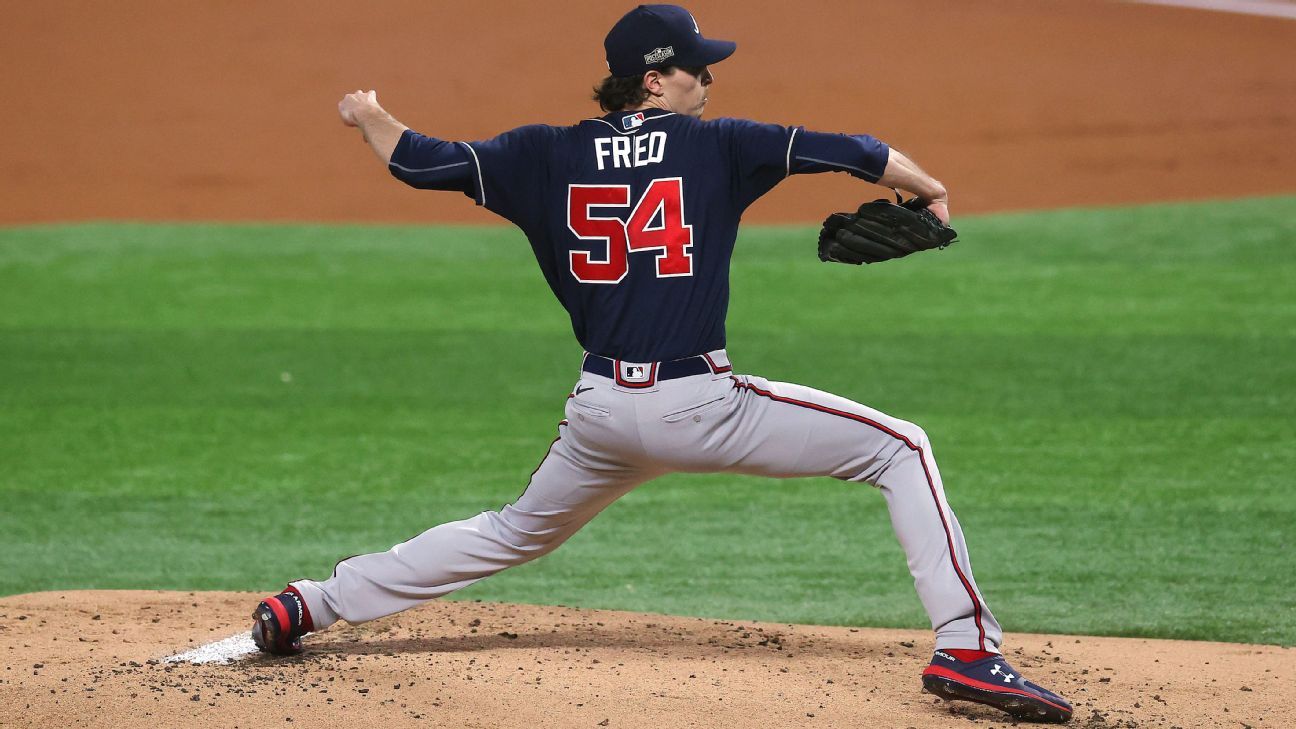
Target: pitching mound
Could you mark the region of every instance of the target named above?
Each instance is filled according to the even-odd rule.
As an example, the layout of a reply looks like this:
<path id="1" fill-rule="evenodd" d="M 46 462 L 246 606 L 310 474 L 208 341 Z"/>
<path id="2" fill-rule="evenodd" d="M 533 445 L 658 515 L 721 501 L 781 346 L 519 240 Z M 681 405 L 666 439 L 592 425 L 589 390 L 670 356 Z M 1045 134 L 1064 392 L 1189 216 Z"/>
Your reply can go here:
<path id="1" fill-rule="evenodd" d="M 919 673 L 929 658 L 930 636 L 925 632 L 736 622 L 554 607 L 444 601 L 358 627 L 338 626 L 308 640 L 308 653 L 288 660 L 243 653 L 247 620 L 258 594 L 85 591 L 21 595 L 0 599 L 0 637 L 4 645 L 4 669 L 0 681 L 0 726 L 100 725 L 333 726 L 343 723 L 472 727 L 793 726 L 930 727 L 1009 724 L 1006 715 L 971 704 L 946 703 L 920 691 Z M 1077 705 L 1073 725 L 1089 727 L 1296 727 L 1296 651 L 1271 646 L 1039 635 L 1011 635 L 1007 655 L 1030 677 L 1061 692 Z M 197 664 L 166 660 L 183 652 L 209 662 Z"/>

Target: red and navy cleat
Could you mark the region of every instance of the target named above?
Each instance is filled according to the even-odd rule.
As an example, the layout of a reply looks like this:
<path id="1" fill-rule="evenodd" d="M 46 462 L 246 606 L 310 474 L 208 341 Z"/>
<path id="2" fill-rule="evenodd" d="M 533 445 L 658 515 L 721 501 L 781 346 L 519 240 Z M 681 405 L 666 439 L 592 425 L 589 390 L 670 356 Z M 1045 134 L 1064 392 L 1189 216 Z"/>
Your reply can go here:
<path id="1" fill-rule="evenodd" d="M 313 625 L 304 600 L 294 587 L 288 586 L 283 592 L 260 602 L 253 613 L 252 640 L 261 651 L 277 655 L 294 655 L 302 651 L 301 637 L 313 631 Z"/>
<path id="2" fill-rule="evenodd" d="M 1004 711 L 1019 719 L 1042 722 L 1064 723 L 1072 717 L 1072 706 L 1060 696 L 1026 680 L 998 654 L 976 660 L 965 662 L 939 649 L 922 675 L 924 687 L 930 692 L 946 700 L 963 700 L 981 703 Z"/>

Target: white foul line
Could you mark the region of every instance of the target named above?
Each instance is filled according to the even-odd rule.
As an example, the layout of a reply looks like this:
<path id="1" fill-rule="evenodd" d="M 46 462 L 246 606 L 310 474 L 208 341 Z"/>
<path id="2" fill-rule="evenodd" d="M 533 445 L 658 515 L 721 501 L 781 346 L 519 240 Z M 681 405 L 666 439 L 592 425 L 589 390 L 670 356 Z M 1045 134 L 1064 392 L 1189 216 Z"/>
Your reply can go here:
<path id="1" fill-rule="evenodd" d="M 258 650 L 248 633 L 244 632 L 224 639 L 203 645 L 185 652 L 166 657 L 162 661 L 168 663 L 191 663 L 195 664 L 218 663 L 229 663 L 252 653 Z"/>
<path id="2" fill-rule="evenodd" d="M 1296 19 L 1296 4 L 1288 0 L 1128 0 L 1137 3 L 1180 7 L 1261 16 Z"/>

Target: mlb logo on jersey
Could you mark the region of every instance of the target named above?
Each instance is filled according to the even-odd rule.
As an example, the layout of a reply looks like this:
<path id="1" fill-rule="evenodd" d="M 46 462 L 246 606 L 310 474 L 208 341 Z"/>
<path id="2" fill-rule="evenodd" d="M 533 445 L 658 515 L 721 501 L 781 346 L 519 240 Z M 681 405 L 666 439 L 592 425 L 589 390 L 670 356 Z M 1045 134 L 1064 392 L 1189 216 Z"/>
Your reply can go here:
<path id="1" fill-rule="evenodd" d="M 624 129 L 627 131 L 635 129 L 643 125 L 645 118 L 645 112 L 637 112 L 637 113 L 624 117 L 622 121 Z"/>

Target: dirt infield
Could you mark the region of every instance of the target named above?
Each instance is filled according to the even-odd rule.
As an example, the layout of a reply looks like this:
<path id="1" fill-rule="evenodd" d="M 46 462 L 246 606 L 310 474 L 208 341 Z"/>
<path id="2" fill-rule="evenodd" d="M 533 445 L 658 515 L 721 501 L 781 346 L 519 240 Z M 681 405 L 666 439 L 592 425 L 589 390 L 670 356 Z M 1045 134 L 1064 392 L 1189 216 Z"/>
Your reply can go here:
<path id="1" fill-rule="evenodd" d="M 0 725 L 41 727 L 79 725 L 335 726 L 343 721 L 365 726 L 530 727 L 905 727 L 1006 726 L 1006 715 L 971 704 L 948 704 L 920 691 L 919 673 L 929 657 L 930 635 L 926 632 L 734 622 L 552 607 L 445 601 L 357 627 L 337 627 L 309 639 L 305 656 L 283 660 L 255 655 L 227 664 L 171 664 L 164 658 L 243 631 L 257 596 L 252 594 L 86 591 L 21 595 L 0 599 L 0 642 L 5 646 L 0 688 Z M 1059 691 L 1076 703 L 1075 727 L 1296 727 L 1296 651 L 1269 646 L 1042 635 L 1010 635 L 1007 656 L 1027 675 Z"/>
<path id="2" fill-rule="evenodd" d="M 598 112 L 586 95 L 603 71 L 601 37 L 624 8 L 596 0 L 549 3 L 477 2 L 448 5 L 405 0 L 363 4 L 330 0 L 309 4 L 251 2 L 177 3 L 156 0 L 109 3 L 49 1 L 9 4 L 0 52 L 11 109 L 0 143 L 0 223 L 96 219 L 403 221 L 499 222 L 457 194 L 419 193 L 391 181 L 353 131 L 337 122 L 334 104 L 345 90 L 373 87 L 394 114 L 421 131 L 452 139 L 479 139 L 531 121 L 565 124 Z M 955 213 L 1293 192 L 1296 184 L 1296 64 L 1282 62 L 1296 45 L 1296 21 L 1111 2 L 1014 0 L 884 3 L 821 0 L 792 7 L 782 1 L 690 2 L 708 35 L 739 40 L 738 54 L 718 66 L 709 115 L 750 117 L 823 129 L 873 133 L 909 151 L 950 185 Z M 875 192 L 842 175 L 818 175 L 789 182 L 752 208 L 747 221 L 809 221 Z"/>

